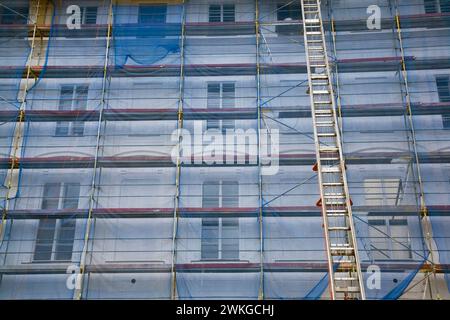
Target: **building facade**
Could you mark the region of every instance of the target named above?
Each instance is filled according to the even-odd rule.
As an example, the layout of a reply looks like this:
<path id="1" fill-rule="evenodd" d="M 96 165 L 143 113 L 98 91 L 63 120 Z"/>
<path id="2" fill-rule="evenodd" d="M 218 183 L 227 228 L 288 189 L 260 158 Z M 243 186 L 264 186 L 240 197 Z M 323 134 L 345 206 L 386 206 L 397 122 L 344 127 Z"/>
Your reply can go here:
<path id="1" fill-rule="evenodd" d="M 328 299 L 328 278 L 315 154 L 300 1 L 279 0 L 95 1 L 6 0 L 0 2 L 0 166 L 2 219 L 0 245 L 0 299 Z M 352 206 L 366 295 L 370 299 L 449 299 L 450 230 L 450 0 L 415 0 L 341 1 L 323 0 L 321 5 Z"/>

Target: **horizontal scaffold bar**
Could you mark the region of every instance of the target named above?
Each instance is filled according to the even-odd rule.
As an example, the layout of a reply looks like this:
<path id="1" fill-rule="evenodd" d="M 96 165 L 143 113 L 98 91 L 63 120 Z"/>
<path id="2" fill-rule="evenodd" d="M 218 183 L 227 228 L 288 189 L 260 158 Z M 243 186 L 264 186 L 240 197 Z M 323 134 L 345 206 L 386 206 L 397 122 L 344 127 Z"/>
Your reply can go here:
<path id="1" fill-rule="evenodd" d="M 94 218 L 107 219 L 123 219 L 146 218 L 173 218 L 173 208 L 95 208 L 92 213 Z M 88 209 L 16 209 L 8 211 L 7 219 L 23 220 L 49 218 L 58 219 L 82 219 L 86 217 L 88 213 Z M 179 217 L 188 218 L 217 217 L 235 217 L 240 218 L 253 217 L 257 217 L 259 213 L 259 208 L 246 207 L 232 208 L 211 208 L 183 207 L 179 209 Z M 407 205 L 361 206 L 356 205 L 352 207 L 353 211 L 356 215 L 360 215 L 377 216 L 381 217 L 386 216 L 418 216 L 420 209 L 414 205 Z M 321 211 L 320 207 L 314 206 L 275 206 L 273 207 L 264 207 L 262 211 L 265 217 L 292 217 L 305 218 L 312 217 L 321 218 Z M 450 216 L 450 204 L 446 205 L 431 205 L 427 207 L 429 216 Z"/>
<path id="2" fill-rule="evenodd" d="M 15 168 L 30 169 L 48 169 L 52 168 L 56 169 L 81 168 L 92 168 L 94 164 L 94 157 L 62 156 L 57 156 L 53 157 L 29 157 L 17 158 L 14 162 Z M 97 167 L 108 168 L 127 168 L 176 167 L 170 156 L 108 156 L 98 158 Z M 350 165 L 365 164 L 379 164 L 406 163 L 414 156 L 410 153 L 404 152 L 378 152 L 355 153 L 345 154 L 346 164 Z M 203 157 L 203 163 L 195 163 L 193 155 L 191 161 L 184 161 L 183 167 L 250 167 L 259 165 L 248 155 L 245 156 L 245 161 L 227 161 L 228 157 L 224 154 L 222 163 L 218 163 L 218 158 L 210 159 Z M 306 154 L 282 154 L 277 158 L 279 166 L 291 166 L 314 165 L 316 161 L 315 154 L 310 153 Z M 419 153 L 418 156 L 421 163 L 450 163 L 450 152 L 430 152 L 426 153 Z M 0 158 L 0 169 L 9 169 L 13 163 L 12 158 Z M 261 161 L 273 160 L 275 159 L 268 158 Z M 211 164 L 205 160 L 210 160 Z"/>
<path id="3" fill-rule="evenodd" d="M 250 35 L 255 34 L 254 21 L 238 21 L 234 22 L 187 22 L 185 25 L 186 31 L 186 35 L 205 36 L 238 35 Z M 448 28 L 450 20 L 450 13 L 431 13 L 429 14 L 405 15 L 400 16 L 402 23 L 402 29 L 415 28 Z M 66 25 L 54 25 L 52 36 L 58 36 L 99 37 L 106 36 L 108 25 L 104 24 L 94 25 L 82 25 L 80 29 L 76 30 L 69 30 Z M 334 27 L 337 32 L 352 31 L 367 31 L 367 19 L 356 19 L 354 20 L 334 20 Z M 10 36 L 10 30 L 21 30 L 28 29 L 30 37 L 32 34 L 34 25 L 8 25 L 4 28 L 0 23 L 0 37 Z M 261 21 L 260 25 L 264 27 L 290 25 L 303 30 L 302 20 L 293 20 L 288 22 L 280 21 Z M 138 29 L 134 24 L 118 24 L 119 27 L 129 30 L 129 35 L 133 36 L 133 29 L 142 34 L 144 28 L 153 28 L 152 24 L 147 26 L 140 24 Z M 38 36 L 45 37 L 49 37 L 52 26 L 39 24 L 38 26 Z M 394 17 L 381 19 L 381 29 L 392 29 Z M 330 21 L 324 21 L 324 27 L 328 30 L 330 27 Z M 171 26 L 170 22 L 163 25 Z"/>
<path id="4" fill-rule="evenodd" d="M 122 108 L 120 109 L 104 109 L 102 119 L 109 121 L 147 121 L 178 120 L 178 111 L 176 108 L 126 109 Z M 24 118 L 20 121 L 43 122 L 66 121 L 80 121 L 84 122 L 93 121 L 98 121 L 99 115 L 99 111 L 95 110 L 79 110 L 69 111 L 55 110 L 28 110 L 24 111 Z M 234 119 L 257 119 L 257 108 L 246 108 L 236 107 L 219 109 L 207 108 L 191 108 L 183 110 L 183 120 Z M 387 103 L 383 104 L 375 104 L 345 105 L 341 106 L 341 112 L 343 117 L 400 116 L 407 114 L 406 105 L 401 103 Z M 411 104 L 412 113 L 416 116 L 419 115 L 439 115 L 450 114 L 450 102 L 442 102 L 438 103 L 434 102 L 421 102 Z M 309 106 L 301 106 L 297 107 L 262 107 L 263 112 L 278 112 L 278 119 L 285 118 L 307 118 L 311 117 L 311 111 Z M 18 110 L 0 110 L 0 122 L 15 122 L 19 120 L 19 114 Z"/>
<path id="5" fill-rule="evenodd" d="M 185 273 L 192 272 L 204 273 L 205 272 L 217 273 L 260 272 L 260 264 L 245 261 L 239 262 L 205 262 L 179 263 L 175 265 L 176 271 Z M 87 273 L 162 273 L 171 272 L 171 265 L 163 263 L 118 263 L 112 262 L 110 263 L 88 264 L 85 267 Z M 39 274 L 65 274 L 72 263 L 30 263 L 18 265 L 4 265 L 0 266 L 0 274 L 7 275 L 28 274 L 26 275 Z M 272 263 L 264 263 L 264 272 L 327 272 L 327 266 L 325 262 L 274 262 Z M 409 263 L 377 263 L 377 265 L 383 272 L 402 273 L 406 270 L 417 270 L 420 261 L 413 261 Z M 450 265 L 444 264 L 434 265 L 436 273 L 450 273 Z M 426 264 L 418 271 L 423 272 L 430 272 L 432 269 L 432 265 Z M 362 270 L 366 271 L 371 264 L 369 263 L 361 263 Z M 346 269 L 343 264 L 342 268 Z"/>
<path id="6" fill-rule="evenodd" d="M 256 64 L 252 63 L 244 63 L 242 64 L 188 64 L 184 66 L 186 77 L 255 75 L 256 71 Z M 399 65 L 402 61 L 400 57 L 377 57 L 375 58 L 365 58 L 341 59 L 337 61 L 341 73 L 364 72 L 398 71 Z M 48 67 L 36 66 L 31 68 L 34 75 L 38 78 L 45 69 L 45 78 L 67 78 L 68 73 L 71 78 L 88 78 L 103 77 L 104 67 L 100 65 L 91 65 L 89 66 L 46 66 Z M 112 66 L 108 68 L 108 74 L 112 77 L 168 77 L 179 76 L 180 70 L 180 65 L 151 65 L 149 66 L 132 66 L 116 67 Z M 261 63 L 260 68 L 261 74 L 306 74 L 306 63 Z M 450 60 L 442 58 L 420 59 L 411 56 L 405 58 L 408 70 L 421 70 L 446 69 L 450 68 Z M 0 67 L 0 78 L 6 79 L 15 78 L 22 70 L 25 77 L 25 67 Z"/>

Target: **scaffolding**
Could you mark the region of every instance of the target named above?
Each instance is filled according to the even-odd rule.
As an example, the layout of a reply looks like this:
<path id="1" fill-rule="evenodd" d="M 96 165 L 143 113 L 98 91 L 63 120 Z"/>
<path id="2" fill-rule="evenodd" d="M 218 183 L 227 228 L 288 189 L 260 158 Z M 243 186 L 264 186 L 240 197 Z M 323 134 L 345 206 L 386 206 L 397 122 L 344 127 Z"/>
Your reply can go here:
<path id="1" fill-rule="evenodd" d="M 312 169 L 317 164 L 303 28 L 301 1 L 251 0 L 219 4 L 204 0 L 178 1 L 130 1 L 116 0 L 80 1 L 21 0 L 0 2 L 0 177 L 3 181 L 0 250 L 0 299 L 89 299 L 191 299 L 220 298 L 251 299 L 335 299 L 323 230 L 318 175 Z M 381 30 L 367 29 L 367 8 L 375 1 L 327 1 L 321 4 L 338 125 L 354 230 L 364 292 L 368 299 L 449 298 L 449 180 L 448 176 L 450 108 L 449 77 L 450 14 L 442 3 L 433 12 L 420 1 L 379 0 Z M 71 22 L 68 7 L 75 4 L 79 10 L 80 26 L 69 29 Z M 378 270 L 380 285 L 372 284 L 373 270 Z M 243 134 L 226 141 L 227 133 Z"/>

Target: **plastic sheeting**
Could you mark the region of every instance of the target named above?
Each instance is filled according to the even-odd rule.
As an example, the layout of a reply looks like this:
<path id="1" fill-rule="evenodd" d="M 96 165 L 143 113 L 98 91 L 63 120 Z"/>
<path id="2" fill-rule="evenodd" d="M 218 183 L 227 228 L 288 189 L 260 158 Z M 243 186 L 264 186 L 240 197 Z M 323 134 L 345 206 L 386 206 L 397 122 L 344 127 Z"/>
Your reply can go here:
<path id="1" fill-rule="evenodd" d="M 73 299 L 80 292 L 83 299 L 170 299 L 241 299 L 328 299 L 328 276 L 320 208 L 315 205 L 320 195 L 314 170 L 314 146 L 301 26 L 294 7 L 279 7 L 272 1 L 260 0 L 257 14 L 254 1 L 235 3 L 233 20 L 223 23 L 208 15 L 209 1 L 194 1 L 184 4 L 138 6 L 118 3 L 112 7 L 112 35 L 107 41 L 109 8 L 105 1 L 88 7 L 81 4 L 82 28 L 70 30 L 66 26 L 68 2 L 56 3 L 47 40 L 40 42 L 40 68 L 35 69 L 39 78 L 27 95 L 23 125 L 26 133 L 20 148 L 21 178 L 15 181 L 18 191 L 7 212 L 8 228 L 1 250 L 0 298 L 38 298 Z M 411 141 L 412 128 L 405 107 L 405 87 L 399 72 L 401 61 L 389 2 L 379 0 L 388 33 L 367 31 L 364 13 L 347 1 L 323 3 L 325 19 L 336 18 L 337 31 L 335 47 L 326 23 L 330 60 L 337 63 L 334 80 L 339 89 L 345 155 L 367 297 L 371 299 L 398 299 L 404 294 L 430 256 L 423 237 L 420 217 L 418 167 L 422 173 L 440 264 L 448 264 L 448 230 L 445 217 L 449 183 L 442 177 L 447 160 L 433 157 L 434 152 L 446 152 L 442 142 L 449 140 L 440 116 L 449 106 L 437 103 L 432 73 L 439 68 L 431 63 L 446 51 L 423 50 L 422 38 L 412 31 L 404 32 L 405 55 L 410 69 L 431 68 L 430 72 L 409 72 L 420 167 L 416 165 Z M 16 42 L 14 72 L 1 66 L 2 83 L 7 83 L 8 102 L 0 101 L 1 111 L 17 111 L 19 85 L 29 50 L 25 30 L 13 35 L 2 30 L 0 53 L 7 57 L 11 42 Z M 249 136 L 232 144 L 246 144 L 226 163 L 227 142 L 222 140 L 222 151 L 204 149 L 212 137 L 205 135 L 207 130 L 220 140 L 228 130 L 239 129 Z M 15 124 L 12 114 L 1 126 L 3 155 L 9 155 Z M 445 46 L 446 31 L 430 29 L 429 47 Z M 185 129 L 179 169 L 174 158 L 180 128 Z M 87 267 L 79 289 L 74 287 L 72 269 L 77 275 L 80 266 Z M 380 287 L 369 286 L 374 265 L 380 269 Z M 400 7 L 407 13 L 421 13 L 417 4 Z M 250 161 L 265 149 L 272 151 L 258 162 Z M 262 23 L 255 32 L 255 14 Z M 244 163 L 236 163 L 234 157 L 244 156 Z M 220 19 L 231 12 L 221 8 Z M 423 22 L 407 19 L 411 25 Z M 182 109 L 183 122 L 177 120 Z M 445 216 L 435 216 L 436 209 Z"/>

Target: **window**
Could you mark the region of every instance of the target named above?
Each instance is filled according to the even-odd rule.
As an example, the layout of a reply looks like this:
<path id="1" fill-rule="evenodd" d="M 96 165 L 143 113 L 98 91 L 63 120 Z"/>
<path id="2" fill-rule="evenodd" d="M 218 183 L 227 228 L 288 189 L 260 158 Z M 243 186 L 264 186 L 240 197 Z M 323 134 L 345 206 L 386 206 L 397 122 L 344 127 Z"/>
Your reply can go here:
<path id="1" fill-rule="evenodd" d="M 439 100 L 441 102 L 450 102 L 450 77 L 448 76 L 437 76 L 436 79 L 436 84 Z M 450 129 L 450 115 L 444 114 L 441 116 L 442 118 L 443 129 Z"/>
<path id="2" fill-rule="evenodd" d="M 444 129 L 450 129 L 450 115 L 444 115 L 440 116 L 442 117 L 442 124 Z"/>
<path id="3" fill-rule="evenodd" d="M 233 4 L 224 4 L 222 5 L 216 4 L 209 6 L 209 22 L 234 22 L 235 20 L 235 5 Z"/>
<path id="4" fill-rule="evenodd" d="M 75 233 L 75 219 L 40 219 L 38 227 L 34 256 L 34 261 L 64 260 L 63 261 L 71 260 Z M 46 183 L 44 187 L 41 209 L 74 209 L 78 208 L 78 202 L 80 187 L 80 183 Z"/>
<path id="5" fill-rule="evenodd" d="M 384 260 L 388 259 L 403 260 L 411 259 L 412 257 L 408 224 L 406 219 L 393 219 L 389 220 L 383 219 L 374 219 L 368 221 L 369 227 L 369 234 L 368 234 L 370 245 L 370 251 L 372 259 L 377 260 Z"/>
<path id="6" fill-rule="evenodd" d="M 292 1 L 289 3 L 278 3 L 277 8 L 277 20 L 279 21 L 300 20 L 301 20 L 301 8 L 300 1 Z"/>
<path id="7" fill-rule="evenodd" d="M 202 207 L 205 208 L 213 208 L 220 207 L 220 183 L 218 182 L 206 182 L 203 184 L 202 203 Z"/>
<path id="8" fill-rule="evenodd" d="M 40 261 L 43 260 L 51 260 L 52 255 L 55 231 L 55 227 L 56 221 L 55 219 L 41 219 L 39 222 L 37 235 L 34 256 L 34 260 Z"/>
<path id="9" fill-rule="evenodd" d="M 81 12 L 82 16 L 81 23 L 84 24 L 96 24 L 97 22 L 97 7 L 83 7 Z"/>
<path id="10" fill-rule="evenodd" d="M 1 24 L 26 24 L 28 23 L 28 19 L 29 11 L 28 7 L 12 7 L 11 9 L 4 7 L 0 7 L 0 20 Z"/>
<path id="11" fill-rule="evenodd" d="M 381 179 L 365 179 L 364 184 L 366 199 L 366 205 L 372 206 L 387 205 L 398 205 L 399 202 L 403 194 L 403 187 L 401 179 L 395 178 L 390 179 L 385 178 Z"/>
<path id="12" fill-rule="evenodd" d="M 450 0 L 424 0 L 424 3 L 425 13 L 449 13 L 450 11 Z"/>
<path id="13" fill-rule="evenodd" d="M 223 181 L 222 184 L 222 202 L 221 206 L 230 208 L 231 207 L 239 207 L 239 187 L 238 182 L 230 181 Z"/>
<path id="14" fill-rule="evenodd" d="M 440 5 L 441 13 L 450 13 L 450 0 L 440 0 Z"/>
<path id="15" fill-rule="evenodd" d="M 234 181 L 211 181 L 209 182 L 204 182 L 203 187 L 202 208 L 234 207 L 239 207 L 239 186 L 238 182 Z"/>
<path id="16" fill-rule="evenodd" d="M 238 218 L 203 218 L 202 221 L 201 248 L 201 259 L 215 259 L 234 260 L 239 259 L 239 223 Z"/>
<path id="17" fill-rule="evenodd" d="M 167 5 L 140 5 L 139 8 L 139 18 L 138 22 L 142 24 L 163 23 L 167 22 L 166 21 L 167 11 Z"/>
<path id="18" fill-rule="evenodd" d="M 88 90 L 88 86 L 84 85 L 65 85 L 61 87 L 60 93 L 59 110 L 67 111 L 76 110 L 85 110 L 87 106 Z M 84 133 L 84 122 L 80 121 L 69 122 L 66 121 L 62 122 L 57 122 L 55 136 L 82 136 Z"/>
<path id="19" fill-rule="evenodd" d="M 207 90 L 207 108 L 213 109 L 230 108 L 235 108 L 235 84 L 227 82 L 214 82 L 208 83 Z M 216 129 L 221 130 L 224 132 L 228 129 L 234 129 L 235 125 L 235 121 L 231 119 L 226 119 L 222 120 L 216 119 L 207 119 L 207 129 Z"/>
<path id="20" fill-rule="evenodd" d="M 438 12 L 437 1 L 439 0 L 424 0 L 424 3 L 425 13 L 434 13 Z"/>
<path id="21" fill-rule="evenodd" d="M 449 76 L 440 76 L 436 77 L 436 83 L 439 99 L 440 102 L 450 102 L 450 93 Z"/>
<path id="22" fill-rule="evenodd" d="M 78 208 L 79 195 L 80 191 L 80 183 L 48 183 L 44 185 L 44 190 L 41 208 L 45 210 L 52 209 L 74 209 Z"/>
<path id="23" fill-rule="evenodd" d="M 301 8 L 300 1 L 290 1 L 292 2 L 277 3 L 277 21 L 284 21 L 301 20 Z M 292 25 L 286 24 L 288 25 L 276 25 L 276 33 L 284 35 L 293 35 L 293 34 L 297 35 L 301 34 L 301 30 L 299 25 Z"/>

